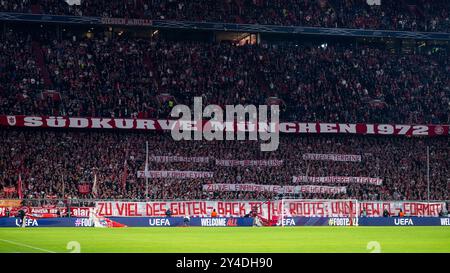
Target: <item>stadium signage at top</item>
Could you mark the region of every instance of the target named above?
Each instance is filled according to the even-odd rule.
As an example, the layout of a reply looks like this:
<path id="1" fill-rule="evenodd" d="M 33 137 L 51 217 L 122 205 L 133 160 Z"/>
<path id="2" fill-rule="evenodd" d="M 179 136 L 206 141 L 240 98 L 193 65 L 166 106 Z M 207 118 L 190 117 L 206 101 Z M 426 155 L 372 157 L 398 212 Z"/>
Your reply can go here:
<path id="1" fill-rule="evenodd" d="M 356 123 L 358 124 L 344 123 L 294 122 L 281 122 L 277 124 L 270 124 L 259 122 L 255 124 L 247 122 L 211 122 L 203 121 L 203 130 L 212 129 L 207 125 L 215 127 L 213 130 L 237 132 L 241 131 L 250 132 L 255 130 L 259 131 L 274 128 L 282 133 L 317 134 L 349 134 L 372 135 L 394 135 L 417 136 L 434 136 L 449 135 L 449 125 L 424 125 L 372 124 Z M 185 121 L 161 119 L 102 118 L 50 116 L 0 115 L 0 126 L 13 127 L 46 128 L 102 129 L 150 130 L 159 131 L 168 131 L 176 129 L 180 129 L 188 131 L 197 131 L 195 121 Z"/>
<path id="2" fill-rule="evenodd" d="M 101 18 L 101 20 L 102 24 L 113 25 L 118 25 L 137 26 L 151 26 L 152 24 L 152 20 L 146 19 L 142 19 L 122 18 L 108 18 L 104 17 L 106 18 Z"/>

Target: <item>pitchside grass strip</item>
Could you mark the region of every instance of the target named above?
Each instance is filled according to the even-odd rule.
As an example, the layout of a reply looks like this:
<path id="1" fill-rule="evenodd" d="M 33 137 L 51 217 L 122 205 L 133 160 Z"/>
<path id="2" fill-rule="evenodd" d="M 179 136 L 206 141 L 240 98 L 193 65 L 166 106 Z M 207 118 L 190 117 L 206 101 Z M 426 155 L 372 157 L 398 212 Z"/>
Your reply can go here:
<path id="1" fill-rule="evenodd" d="M 0 228 L 0 252 L 41 252 L 38 248 L 56 252 L 69 252 L 68 243 L 74 241 L 80 243 L 81 252 L 163 252 L 226 252 L 230 253 L 237 252 L 307 252 L 322 253 L 351 252 L 368 253 L 372 251 L 367 248 L 369 242 L 379 242 L 382 252 L 443 252 L 450 253 L 450 227 L 282 227 L 262 227 L 258 228 L 248 227 L 213 228 L 199 227 L 184 228 L 180 227 L 172 228 L 118 228 L 114 229 L 86 228 Z M 11 244 L 5 241 L 12 241 L 18 244 Z"/>

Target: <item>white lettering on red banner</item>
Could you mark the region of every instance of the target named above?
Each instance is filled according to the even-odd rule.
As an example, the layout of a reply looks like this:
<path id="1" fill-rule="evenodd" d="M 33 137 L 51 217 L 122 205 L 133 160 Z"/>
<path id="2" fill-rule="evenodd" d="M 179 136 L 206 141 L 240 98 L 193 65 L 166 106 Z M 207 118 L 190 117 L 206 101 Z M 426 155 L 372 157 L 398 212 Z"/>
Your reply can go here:
<path id="1" fill-rule="evenodd" d="M 70 213 L 72 217 L 89 217 L 90 215 L 90 211 L 91 207 L 70 207 Z"/>
<path id="2" fill-rule="evenodd" d="M 12 216 L 16 215 L 19 209 L 24 209 L 28 215 L 38 218 L 53 218 L 58 217 L 58 210 L 60 213 L 59 217 L 65 217 L 67 214 L 67 207 L 63 207 L 51 205 L 48 206 L 36 207 L 27 207 L 11 208 L 10 213 L 11 217 Z M 91 208 L 89 207 L 70 207 L 70 215 L 73 217 L 89 217 L 89 212 Z M 0 207 L 0 217 L 4 217 L 6 213 L 6 207 Z"/>
<path id="3" fill-rule="evenodd" d="M 187 124 L 174 120 L 138 119 L 110 118 L 89 118 L 73 117 L 51 116 L 30 116 L 18 115 L 12 116 L 0 115 L 0 126 L 7 126 L 25 127 L 42 128 L 60 128 L 125 129 L 150 130 L 170 130 L 178 127 L 187 130 L 197 130 L 195 124 Z M 381 135 L 431 136 L 449 135 L 449 125 L 403 125 L 381 124 L 365 124 L 361 123 L 357 124 L 339 123 L 315 123 L 283 122 L 274 126 L 281 132 L 286 133 L 317 134 L 323 133 Z M 218 123 L 214 129 L 218 131 L 229 131 L 234 132 L 241 128 L 235 124 Z M 245 131 L 251 130 L 259 130 L 256 128 L 264 128 L 273 127 L 266 124 L 252 124 L 247 122 Z"/>

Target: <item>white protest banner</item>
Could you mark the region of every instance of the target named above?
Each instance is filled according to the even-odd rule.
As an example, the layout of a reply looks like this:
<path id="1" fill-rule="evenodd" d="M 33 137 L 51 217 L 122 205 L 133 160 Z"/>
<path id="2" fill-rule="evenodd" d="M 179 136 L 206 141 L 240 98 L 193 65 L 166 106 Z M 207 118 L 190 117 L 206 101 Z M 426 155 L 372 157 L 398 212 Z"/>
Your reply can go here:
<path id="1" fill-rule="evenodd" d="M 261 192 L 284 193 L 324 193 L 333 194 L 346 193 L 346 187 L 319 186 L 315 185 L 288 186 L 273 185 L 251 184 L 203 184 L 203 191 L 209 192 L 220 191 L 234 191 L 257 192 Z"/>
<path id="2" fill-rule="evenodd" d="M 306 153 L 302 156 L 304 160 L 314 160 L 329 161 L 350 162 L 360 162 L 362 159 L 361 155 L 338 154 L 320 154 L 310 153 Z"/>
<path id="3" fill-rule="evenodd" d="M 385 209 L 388 211 L 391 216 L 396 216 L 400 211 L 400 209 L 404 212 L 406 216 L 438 216 L 441 209 L 445 207 L 445 202 L 433 202 L 405 201 L 364 201 L 359 204 L 361 214 L 364 208 L 368 217 L 382 217 Z"/>
<path id="4" fill-rule="evenodd" d="M 278 217 L 282 215 L 289 216 L 312 217 L 347 217 L 351 215 L 353 217 L 359 216 L 361 211 L 365 208 L 367 217 L 377 217 L 382 216 L 384 208 L 392 215 L 396 215 L 401 208 L 407 216 L 438 216 L 440 210 L 445 207 L 445 202 L 436 202 L 402 201 L 363 201 L 356 203 L 356 200 L 315 200 L 293 199 L 287 199 L 283 200 L 253 201 L 219 201 L 221 200 L 207 201 L 192 200 L 186 201 L 167 201 L 133 202 L 103 201 L 96 202 L 96 208 L 101 216 L 122 217 L 159 217 L 164 216 L 167 209 L 171 210 L 174 217 L 189 215 L 195 217 L 209 217 L 214 208 L 220 217 L 230 216 L 235 217 L 240 217 L 250 212 L 251 208 L 256 208 L 259 214 L 266 218 L 270 218 L 274 216 Z M 282 206 L 285 208 L 283 213 Z"/>
<path id="5" fill-rule="evenodd" d="M 161 162 L 165 163 L 170 162 L 182 162 L 201 163 L 208 163 L 209 161 L 209 157 L 193 157 L 173 156 L 158 156 L 152 155 L 154 156 L 149 156 L 149 161 L 154 162 Z"/>
<path id="6" fill-rule="evenodd" d="M 252 208 L 256 208 L 262 215 L 266 215 L 268 211 L 267 209 L 268 203 L 260 201 L 206 201 L 192 200 L 190 201 L 163 201 L 141 202 L 130 202 L 102 201 L 96 203 L 96 209 L 98 209 L 100 216 L 123 217 L 158 217 L 165 216 L 167 209 L 170 209 L 173 217 L 178 217 L 188 215 L 192 217 L 209 217 L 214 208 L 220 217 L 226 216 L 241 217 L 250 212 Z"/>
<path id="7" fill-rule="evenodd" d="M 296 183 L 326 183 L 330 184 L 341 183 L 349 183 L 366 184 L 381 185 L 383 181 L 381 178 L 362 177 L 358 177 L 336 176 L 314 177 L 312 176 L 293 176 L 293 177 L 292 181 Z"/>
<path id="8" fill-rule="evenodd" d="M 269 167 L 273 167 L 282 166 L 283 162 L 283 160 L 221 160 L 217 159 L 216 161 L 216 165 L 221 166 L 231 167 L 240 166 L 252 166 Z"/>
<path id="9" fill-rule="evenodd" d="M 214 174 L 213 172 L 191 171 L 155 171 L 151 170 L 153 171 L 138 171 L 138 175 L 137 173 L 138 178 L 146 178 L 144 177 L 153 178 L 170 178 L 185 179 L 206 178 L 211 178 L 215 175 Z"/>

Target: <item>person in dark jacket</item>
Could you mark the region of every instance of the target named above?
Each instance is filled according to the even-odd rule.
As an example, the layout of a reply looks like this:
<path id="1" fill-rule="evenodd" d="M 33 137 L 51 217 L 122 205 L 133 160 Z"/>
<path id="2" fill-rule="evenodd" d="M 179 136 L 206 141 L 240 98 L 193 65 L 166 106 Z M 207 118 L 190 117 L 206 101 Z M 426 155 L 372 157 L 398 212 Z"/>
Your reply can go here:
<path id="1" fill-rule="evenodd" d="M 26 224 L 26 215 L 25 211 L 21 209 L 21 210 L 18 211 L 17 217 L 18 217 L 20 221 L 19 223 L 22 228 L 24 228 Z"/>
<path id="2" fill-rule="evenodd" d="M 171 217 L 172 215 L 172 211 L 169 209 L 167 209 L 165 213 L 167 217 Z"/>

